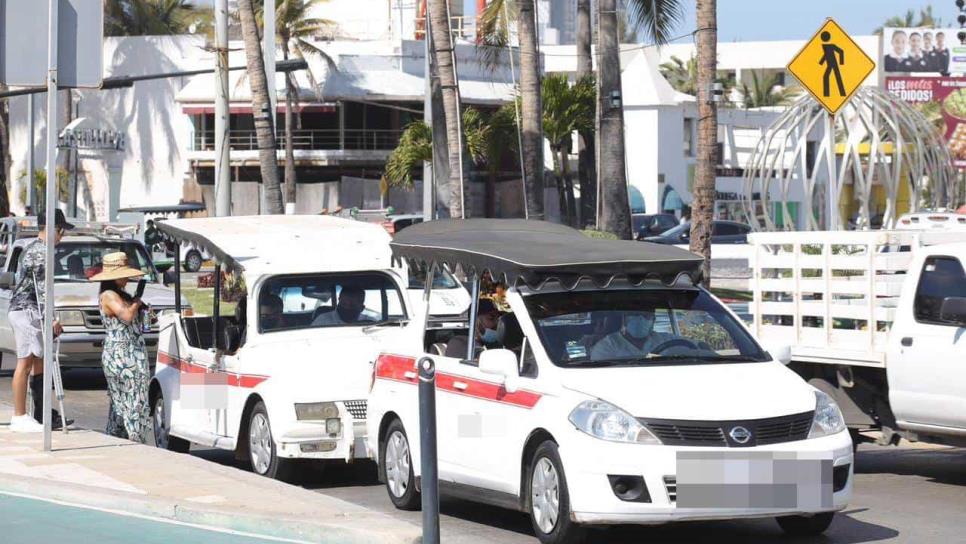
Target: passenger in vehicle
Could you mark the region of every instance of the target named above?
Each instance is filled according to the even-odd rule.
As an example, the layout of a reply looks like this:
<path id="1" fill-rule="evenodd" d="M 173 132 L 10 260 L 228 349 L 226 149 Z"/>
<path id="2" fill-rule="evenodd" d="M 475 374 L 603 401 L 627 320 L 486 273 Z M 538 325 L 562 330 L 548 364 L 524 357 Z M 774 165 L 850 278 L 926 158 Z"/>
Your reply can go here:
<path id="1" fill-rule="evenodd" d="M 653 310 L 636 313 L 628 313 L 624 315 L 620 330 L 607 335 L 593 346 L 591 350 L 591 360 L 607 360 L 622 359 L 646 356 L 654 348 L 674 338 L 673 335 L 653 331 L 655 316 Z"/>
<path id="2" fill-rule="evenodd" d="M 489 348 L 496 344 L 499 339 L 497 332 L 498 321 L 500 314 L 492 300 L 481 298 L 478 303 L 478 307 L 475 334 L 477 348 Z M 468 348 L 468 335 L 457 335 L 450 339 L 446 347 L 445 356 L 462 359 L 466 357 Z"/>
<path id="3" fill-rule="evenodd" d="M 269 293 L 265 293 L 260 296 L 259 303 L 259 322 L 262 330 L 267 331 L 277 330 L 284 327 L 283 312 L 283 301 L 279 296 Z"/>
<path id="4" fill-rule="evenodd" d="M 365 307 L 365 294 L 364 290 L 358 287 L 350 286 L 344 286 L 341 290 L 335 310 L 320 314 L 312 321 L 312 325 L 317 327 L 334 326 L 356 323 L 360 321 L 360 317 Z"/>
<path id="5" fill-rule="evenodd" d="M 86 279 L 82 256 L 74 254 L 68 257 L 67 260 L 67 273 L 71 279 Z"/>

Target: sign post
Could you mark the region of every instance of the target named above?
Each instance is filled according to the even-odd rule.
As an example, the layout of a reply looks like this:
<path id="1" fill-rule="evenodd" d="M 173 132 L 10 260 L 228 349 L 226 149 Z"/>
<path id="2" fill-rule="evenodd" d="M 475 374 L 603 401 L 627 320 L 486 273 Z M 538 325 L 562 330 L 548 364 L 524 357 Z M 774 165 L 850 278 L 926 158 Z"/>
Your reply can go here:
<path id="1" fill-rule="evenodd" d="M 875 63 L 833 19 L 829 18 L 824 23 L 787 66 L 787 70 L 795 76 L 803 86 L 826 110 L 825 131 L 823 143 L 828 153 L 827 207 L 825 227 L 832 230 L 841 228 L 842 221 L 836 205 L 842 186 L 835 178 L 833 163 L 835 114 L 848 102 L 875 67 Z"/>

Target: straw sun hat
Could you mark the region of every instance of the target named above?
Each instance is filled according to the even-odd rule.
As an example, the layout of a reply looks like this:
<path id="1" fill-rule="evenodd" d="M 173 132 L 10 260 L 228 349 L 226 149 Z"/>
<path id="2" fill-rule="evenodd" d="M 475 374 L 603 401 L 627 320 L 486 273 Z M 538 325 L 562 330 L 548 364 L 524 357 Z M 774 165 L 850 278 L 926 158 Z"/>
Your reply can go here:
<path id="1" fill-rule="evenodd" d="M 102 271 L 89 279 L 92 281 L 107 281 L 128 278 L 134 278 L 143 276 L 145 272 L 128 266 L 128 262 L 127 255 L 122 252 L 114 252 L 103 255 Z"/>

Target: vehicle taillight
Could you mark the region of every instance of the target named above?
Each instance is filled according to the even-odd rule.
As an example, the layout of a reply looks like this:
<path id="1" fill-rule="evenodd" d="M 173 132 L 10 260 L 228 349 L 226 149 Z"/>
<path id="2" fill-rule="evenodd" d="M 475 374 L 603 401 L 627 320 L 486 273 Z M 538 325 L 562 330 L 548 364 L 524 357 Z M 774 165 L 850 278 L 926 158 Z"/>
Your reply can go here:
<path id="1" fill-rule="evenodd" d="M 937 216 L 929 216 L 929 219 L 933 221 L 947 221 L 949 218 L 946 216 L 935 215 Z"/>

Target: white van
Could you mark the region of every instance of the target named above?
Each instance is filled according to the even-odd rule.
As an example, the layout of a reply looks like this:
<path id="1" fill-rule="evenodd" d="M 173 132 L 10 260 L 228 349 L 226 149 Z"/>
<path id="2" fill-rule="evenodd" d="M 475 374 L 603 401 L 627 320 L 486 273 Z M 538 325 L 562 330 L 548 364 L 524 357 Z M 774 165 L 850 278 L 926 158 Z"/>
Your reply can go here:
<path id="1" fill-rule="evenodd" d="M 367 438 L 391 500 L 399 509 L 418 509 L 421 457 L 416 362 L 425 356 L 435 361 L 439 492 L 528 512 L 536 535 L 544 543 L 574 542 L 580 538 L 582 525 L 653 524 L 685 520 L 775 517 L 786 533 L 820 534 L 851 498 L 853 447 L 839 409 L 829 396 L 813 388 L 760 346 L 743 323 L 711 294 L 698 286 L 702 258 L 678 248 L 630 241 L 593 240 L 568 227 L 535 221 L 474 219 L 436 221 L 405 228 L 391 243 L 395 257 L 419 267 L 459 266 L 475 282 L 484 271 L 508 285 L 506 301 L 512 311 L 499 318 L 495 343 L 477 347 L 472 323 L 461 331 L 407 328 L 423 342 L 413 351 L 385 350 L 376 363 L 369 403 Z"/>
<path id="2" fill-rule="evenodd" d="M 351 459 L 369 457 L 364 435 L 371 366 L 382 346 L 392 345 L 409 316 L 405 293 L 408 283 L 405 270 L 391 266 L 387 233 L 378 225 L 326 216 L 256 216 L 170 220 L 159 223 L 159 229 L 179 247 L 187 243 L 212 255 L 216 262 L 216 294 L 225 288 L 222 271 L 242 280 L 244 311 L 228 315 L 174 312 L 162 316 L 156 373 L 150 387 L 156 446 L 186 452 L 190 443 L 236 451 L 238 458 L 249 461 L 256 474 L 282 478 L 291 459 Z M 181 289 L 180 273 L 175 284 Z"/>

